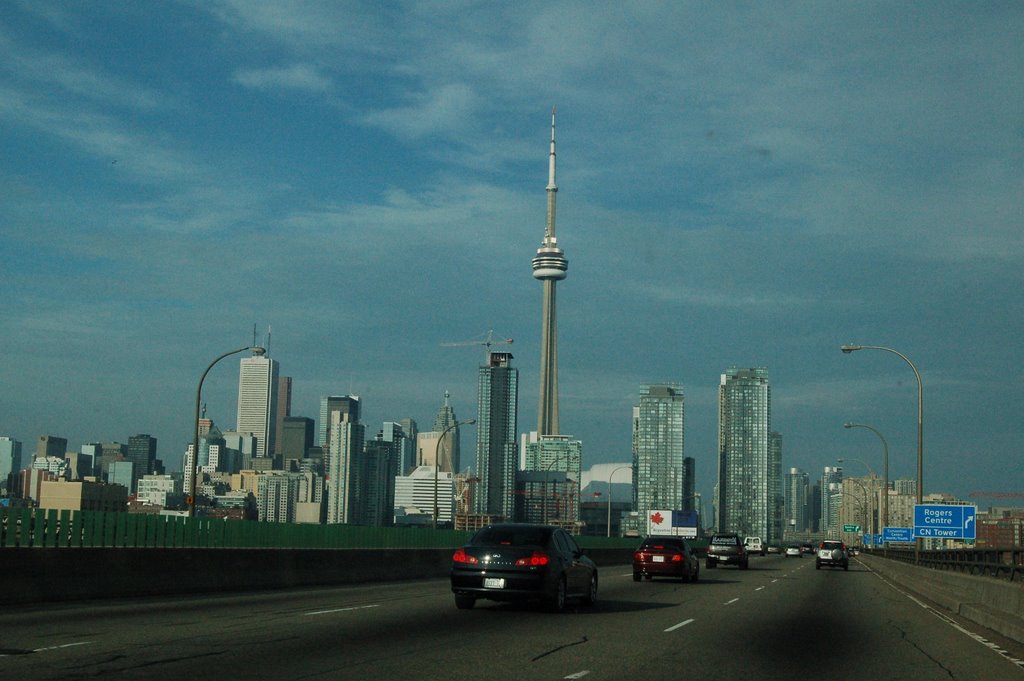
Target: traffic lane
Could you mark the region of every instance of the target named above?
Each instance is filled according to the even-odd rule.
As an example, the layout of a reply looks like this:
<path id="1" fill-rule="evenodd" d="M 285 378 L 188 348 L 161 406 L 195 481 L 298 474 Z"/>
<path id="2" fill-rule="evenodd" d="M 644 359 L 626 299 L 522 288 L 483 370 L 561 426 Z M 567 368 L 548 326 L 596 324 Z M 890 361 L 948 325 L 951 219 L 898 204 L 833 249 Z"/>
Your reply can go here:
<path id="1" fill-rule="evenodd" d="M 310 676 L 375 670 L 409 678 L 439 678 L 455 672 L 472 673 L 482 662 L 515 678 L 543 659 L 544 666 L 559 667 L 576 646 L 619 640 L 620 620 L 646 622 L 650 613 L 677 606 L 681 599 L 701 592 L 658 582 L 653 589 L 636 589 L 628 566 L 603 570 L 598 605 L 593 608 L 576 607 L 569 615 L 556 615 L 525 605 L 486 604 L 471 612 L 456 611 L 446 580 L 232 596 L 51 607 L 20 613 L 7 612 L 2 621 L 9 625 L 21 618 L 21 626 L 5 626 L 9 653 L 2 664 L 15 678 L 19 669 L 31 669 L 33 678 L 80 678 L 119 672 L 138 678 L 161 678 L 174 673 L 186 673 L 195 678 L 222 678 L 244 673 L 261 677 L 280 667 L 283 677 L 298 668 Z M 510 631 L 516 632 L 515 645 L 507 645 Z"/>

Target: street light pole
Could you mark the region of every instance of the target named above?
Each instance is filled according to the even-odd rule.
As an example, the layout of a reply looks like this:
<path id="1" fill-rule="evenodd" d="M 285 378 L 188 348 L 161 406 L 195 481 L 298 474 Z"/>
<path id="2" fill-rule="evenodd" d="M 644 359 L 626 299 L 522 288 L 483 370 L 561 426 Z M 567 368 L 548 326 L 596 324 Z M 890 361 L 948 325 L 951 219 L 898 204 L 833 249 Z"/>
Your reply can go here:
<path id="1" fill-rule="evenodd" d="M 441 444 L 448 432 L 463 425 L 471 425 L 476 423 L 475 419 L 464 420 L 452 424 L 443 430 L 435 446 L 434 494 L 433 505 L 433 519 L 432 521 L 433 529 L 437 530 L 438 516 L 439 511 L 438 494 L 439 460 L 439 449 Z"/>
<path id="2" fill-rule="evenodd" d="M 189 474 L 190 486 L 189 509 L 189 517 L 195 517 L 197 491 L 196 487 L 199 451 L 199 424 L 201 404 L 201 392 L 204 381 L 213 366 L 226 357 L 246 351 L 251 350 L 254 356 L 262 356 L 266 354 L 266 350 L 259 346 L 248 346 L 224 353 L 212 361 L 207 367 L 201 376 L 198 385 L 196 396 L 194 422 L 194 433 L 191 464 Z"/>
<path id="3" fill-rule="evenodd" d="M 612 495 L 611 490 L 612 478 L 617 471 L 627 469 L 632 469 L 632 464 L 617 467 L 610 473 L 607 481 L 608 489 L 607 521 L 607 537 L 611 538 L 611 513 Z"/>
<path id="4" fill-rule="evenodd" d="M 859 427 L 870 430 L 876 434 L 882 442 L 883 448 L 883 486 L 882 509 L 882 526 L 884 534 L 884 528 L 888 526 L 889 522 L 888 517 L 888 500 L 889 478 L 889 452 L 887 442 L 883 435 L 875 428 L 866 424 L 848 422 L 843 425 L 847 429 Z M 886 546 L 883 541 L 883 548 Z"/>
<path id="5" fill-rule="evenodd" d="M 847 344 L 840 347 L 843 354 L 849 354 L 855 351 L 863 349 L 878 350 L 887 352 L 897 355 L 909 365 L 915 374 L 918 386 L 917 433 L 917 486 L 916 503 L 919 505 L 923 503 L 923 384 L 919 371 L 911 360 L 903 354 L 893 349 L 885 347 Z M 915 564 L 920 563 L 920 549 L 921 543 L 920 538 L 915 538 Z"/>

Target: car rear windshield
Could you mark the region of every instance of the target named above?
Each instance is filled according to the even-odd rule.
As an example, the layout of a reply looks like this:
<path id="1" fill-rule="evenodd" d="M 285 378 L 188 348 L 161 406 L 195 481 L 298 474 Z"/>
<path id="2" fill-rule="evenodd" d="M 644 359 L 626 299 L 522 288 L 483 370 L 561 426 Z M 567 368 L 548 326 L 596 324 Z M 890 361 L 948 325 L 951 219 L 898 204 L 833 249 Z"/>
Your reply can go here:
<path id="1" fill-rule="evenodd" d="M 526 527 L 521 528 L 511 527 L 489 527 L 482 530 L 473 538 L 472 543 L 478 545 L 545 546 L 548 542 L 551 532 L 550 528 Z"/>
<path id="2" fill-rule="evenodd" d="M 738 536 L 716 536 L 712 538 L 711 543 L 715 545 L 736 545 L 740 542 Z"/>

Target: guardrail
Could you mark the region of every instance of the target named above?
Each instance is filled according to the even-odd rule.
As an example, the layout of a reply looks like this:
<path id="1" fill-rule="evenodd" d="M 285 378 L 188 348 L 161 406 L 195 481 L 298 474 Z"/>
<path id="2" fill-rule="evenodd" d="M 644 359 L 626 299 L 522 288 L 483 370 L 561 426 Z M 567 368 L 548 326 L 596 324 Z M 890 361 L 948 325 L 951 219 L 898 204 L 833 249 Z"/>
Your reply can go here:
<path id="1" fill-rule="evenodd" d="M 39 509 L 4 509 L 0 510 L 0 548 L 39 548 L 62 549 L 90 548 L 153 549 L 313 549 L 390 548 L 445 549 L 463 545 L 473 532 L 427 528 L 371 527 L 338 524 L 294 524 L 110 512 Z M 639 539 L 578 536 L 576 541 L 584 549 L 619 549 L 636 547 Z"/>
<path id="2" fill-rule="evenodd" d="M 1024 581 L 1024 547 L 986 547 L 982 548 L 947 549 L 920 551 L 919 565 L 935 569 L 954 571 L 979 576 L 985 576 L 1019 582 Z M 888 548 L 885 553 L 886 557 L 911 564 L 915 563 L 915 553 L 913 549 L 898 549 Z M 874 550 L 871 555 L 882 556 L 882 551 Z"/>

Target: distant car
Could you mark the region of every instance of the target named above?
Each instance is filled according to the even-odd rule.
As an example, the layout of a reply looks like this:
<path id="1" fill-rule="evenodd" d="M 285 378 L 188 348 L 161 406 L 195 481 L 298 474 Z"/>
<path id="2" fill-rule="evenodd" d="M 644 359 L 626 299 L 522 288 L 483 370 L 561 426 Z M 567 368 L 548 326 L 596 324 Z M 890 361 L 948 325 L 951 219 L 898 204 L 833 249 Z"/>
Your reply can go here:
<path id="1" fill-rule="evenodd" d="M 774 545 L 768 545 L 767 552 L 771 554 L 778 554 L 783 552 L 781 547 Z"/>
<path id="2" fill-rule="evenodd" d="M 749 554 L 759 554 L 762 556 L 766 555 L 766 548 L 763 543 L 761 538 L 756 536 L 749 536 L 744 539 L 744 546 Z"/>
<path id="3" fill-rule="evenodd" d="M 824 565 L 831 567 L 841 567 L 847 571 L 849 567 L 849 560 L 846 546 L 842 541 L 828 540 L 820 542 L 816 556 L 816 569 L 820 569 Z"/>
<path id="4" fill-rule="evenodd" d="M 646 538 L 634 553 L 633 560 L 633 581 L 640 581 L 642 577 L 651 580 L 654 576 L 679 578 L 684 582 L 698 582 L 700 567 L 698 557 L 688 542 L 682 537 L 654 537 Z"/>
<path id="5" fill-rule="evenodd" d="M 741 569 L 748 569 L 749 563 L 749 556 L 742 539 L 735 533 L 714 534 L 708 544 L 705 564 L 708 569 L 715 569 L 719 563 L 728 564 L 735 564 Z"/>
<path id="6" fill-rule="evenodd" d="M 815 550 L 813 544 L 809 542 L 805 542 L 800 544 L 801 553 L 808 553 L 806 554 L 814 553 Z"/>
<path id="7" fill-rule="evenodd" d="M 569 598 L 578 598 L 586 605 L 592 605 L 597 599 L 598 573 L 596 565 L 579 547 L 571 535 L 561 528 L 543 525 L 509 523 L 490 525 L 479 530 L 465 545 L 454 552 L 450 574 L 451 586 L 457 609 L 471 609 L 478 599 L 501 601 L 541 601 L 557 612 L 563 610 Z"/>
<path id="8" fill-rule="evenodd" d="M 785 556 L 788 557 L 794 556 L 800 558 L 798 557 L 802 557 L 802 553 L 800 545 L 791 545 L 786 547 L 785 552 Z"/>

